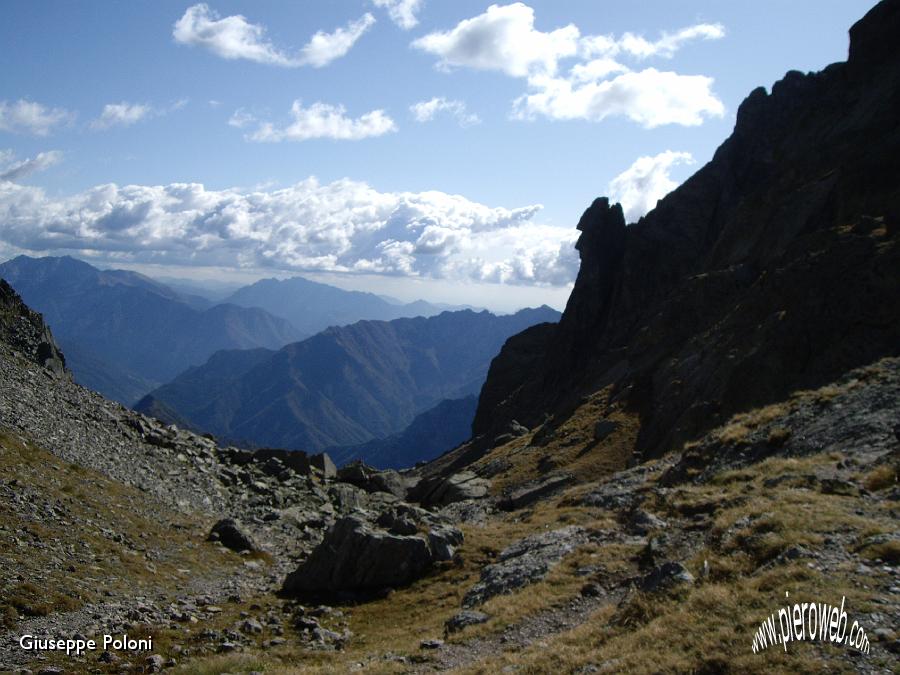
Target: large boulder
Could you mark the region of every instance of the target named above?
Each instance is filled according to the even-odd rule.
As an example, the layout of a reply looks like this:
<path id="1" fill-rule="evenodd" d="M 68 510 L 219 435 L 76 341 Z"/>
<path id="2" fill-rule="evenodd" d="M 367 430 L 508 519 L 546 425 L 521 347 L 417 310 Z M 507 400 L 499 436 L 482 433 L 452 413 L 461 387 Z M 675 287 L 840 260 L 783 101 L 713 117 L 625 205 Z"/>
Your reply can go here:
<path id="1" fill-rule="evenodd" d="M 570 474 L 562 474 L 548 477 L 540 481 L 515 490 L 501 500 L 497 506 L 502 510 L 511 511 L 523 508 L 548 497 L 560 491 L 574 481 L 574 477 Z"/>
<path id="2" fill-rule="evenodd" d="M 356 461 L 346 465 L 337 471 L 336 477 L 338 481 L 353 485 L 370 493 L 381 492 L 389 493 L 400 499 L 406 498 L 407 490 L 405 482 L 398 472 L 394 470 L 377 470 L 360 461 Z"/>
<path id="3" fill-rule="evenodd" d="M 445 506 L 455 502 L 486 497 L 491 484 L 490 480 L 477 476 L 473 471 L 464 471 L 446 477 L 436 476 L 423 479 L 410 491 L 409 498 L 426 506 Z"/>
<path id="4" fill-rule="evenodd" d="M 326 453 L 320 453 L 309 456 L 309 460 L 310 464 L 321 471 L 324 478 L 331 479 L 335 478 L 337 475 L 337 469 L 330 456 Z"/>
<path id="5" fill-rule="evenodd" d="M 310 471 L 310 463 L 308 455 L 304 451 L 270 448 L 264 448 L 253 451 L 252 461 L 264 464 L 272 459 L 277 459 L 281 464 L 299 474 L 305 475 L 309 475 Z"/>
<path id="6" fill-rule="evenodd" d="M 427 541 L 421 536 L 396 535 L 374 529 L 362 518 L 354 515 L 341 518 L 327 533 L 324 540 L 297 569 L 286 578 L 282 591 L 288 595 L 315 594 L 345 591 L 369 591 L 407 585 L 423 574 L 433 560 Z"/>
<path id="7" fill-rule="evenodd" d="M 386 531 L 371 525 L 361 514 L 342 517 L 329 529 L 324 539 L 298 568 L 286 578 L 281 592 L 290 595 L 321 595 L 367 592 L 407 585 L 423 575 L 433 563 L 453 558 L 455 547 L 462 543 L 462 534 L 455 528 L 445 525 L 438 525 L 424 533 L 419 531 L 414 534 L 395 534 L 402 529 L 395 526 L 400 516 L 408 517 L 410 513 L 400 513 L 387 518 L 380 518 L 379 523 L 391 526 L 393 531 Z"/>

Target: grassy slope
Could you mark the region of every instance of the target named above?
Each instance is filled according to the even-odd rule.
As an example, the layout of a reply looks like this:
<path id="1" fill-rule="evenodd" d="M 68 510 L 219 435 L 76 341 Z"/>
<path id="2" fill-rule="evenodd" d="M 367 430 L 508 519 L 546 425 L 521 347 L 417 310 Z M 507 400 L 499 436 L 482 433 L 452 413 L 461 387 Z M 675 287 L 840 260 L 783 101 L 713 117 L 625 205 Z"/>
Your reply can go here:
<path id="1" fill-rule="evenodd" d="M 880 625 L 866 616 L 879 608 L 894 579 L 879 563 L 899 564 L 896 543 L 866 546 L 867 537 L 896 530 L 895 508 L 879 494 L 897 484 L 897 467 L 894 463 L 866 469 L 853 478 L 873 492 L 875 498 L 835 494 L 783 477 L 827 473 L 846 456 L 833 452 L 797 458 L 775 457 L 744 469 L 722 471 L 703 484 L 686 483 L 667 490 L 657 490 L 658 471 L 651 471 L 643 488 L 651 495 L 643 506 L 669 523 L 668 531 L 700 532 L 682 558 L 698 582 L 654 597 L 631 591 L 611 595 L 587 621 L 573 629 L 550 635 L 530 646 L 501 643 L 488 659 L 459 664 L 459 672 L 494 673 L 510 665 L 525 673 L 570 672 L 591 664 L 604 672 L 853 672 L 855 659 L 864 658 L 871 668 L 889 668 L 892 663 L 872 632 Z M 197 661 L 183 672 L 326 672 L 363 667 L 369 672 L 401 672 L 411 667 L 425 668 L 438 658 L 418 648 L 421 639 L 442 637 L 443 622 L 459 610 L 461 598 L 478 577 L 478 570 L 508 543 L 533 532 L 575 523 L 598 530 L 616 530 L 621 513 L 578 505 L 591 484 L 582 484 L 529 510 L 493 516 L 485 526 L 466 525 L 461 564 L 436 570 L 432 575 L 375 602 L 345 609 L 355 636 L 343 652 L 305 652 L 289 645 L 263 653 Z M 637 432 L 636 421 L 624 411 L 608 408 L 602 391 L 583 405 L 544 448 L 524 451 L 532 438 L 517 439 L 493 451 L 484 461 L 501 456 L 511 464 L 497 482 L 506 488 L 535 476 L 542 455 L 563 455 L 594 481 L 621 467 Z M 592 544 L 574 551 L 542 581 L 513 594 L 492 599 L 483 607 L 492 620 L 447 638 L 452 644 L 495 639 L 507 627 L 572 601 L 587 579 L 575 571 L 588 564 L 600 569 L 593 577 L 610 587 L 638 573 L 638 544 Z M 809 643 L 792 643 L 787 653 L 771 648 L 763 654 L 751 654 L 751 640 L 761 621 L 783 605 L 785 589 L 794 597 L 831 602 L 846 596 L 850 616 L 860 619 L 873 643 L 871 655 L 861 656 L 845 648 Z M 741 415 L 714 432 L 729 442 L 739 442 L 743 434 L 788 412 L 792 402 Z M 794 560 L 778 558 L 779 554 L 798 544 L 816 551 L 828 539 L 847 536 L 847 555 Z M 619 430 L 598 444 L 589 433 L 599 415 L 619 420 Z M 831 387 L 807 395 L 827 400 L 836 394 Z M 859 563 L 870 565 L 871 572 L 859 573 Z M 395 661 L 398 654 L 407 657 L 406 665 Z"/>

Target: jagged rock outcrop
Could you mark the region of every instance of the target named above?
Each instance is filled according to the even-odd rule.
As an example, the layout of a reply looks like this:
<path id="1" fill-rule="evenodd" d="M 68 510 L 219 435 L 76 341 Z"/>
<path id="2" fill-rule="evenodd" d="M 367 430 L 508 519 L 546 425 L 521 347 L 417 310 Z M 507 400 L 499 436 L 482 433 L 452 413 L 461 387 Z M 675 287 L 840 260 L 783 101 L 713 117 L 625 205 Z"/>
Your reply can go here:
<path id="1" fill-rule="evenodd" d="M 543 422 L 548 412 L 563 420 L 584 394 L 614 383 L 614 394 L 642 415 L 638 451 L 644 457 L 658 455 L 739 412 L 783 397 L 794 389 L 817 387 L 851 369 L 900 350 L 900 52 L 890 47 L 900 32 L 900 1 L 882 2 L 852 28 L 849 60 L 806 75 L 792 70 L 768 92 L 759 87 L 739 106 L 734 132 L 717 150 L 713 159 L 636 223 L 627 226 L 620 207 L 598 198 L 579 221 L 581 269 L 563 317 L 557 326 L 536 327 L 510 339 L 491 367 L 472 430 L 487 445 L 513 418 L 531 428 Z"/>
<path id="2" fill-rule="evenodd" d="M 382 492 L 391 494 L 400 499 L 405 499 L 407 492 L 406 482 L 400 474 L 394 470 L 379 471 L 357 461 L 343 467 L 336 472 L 336 479 L 341 482 L 348 483 L 368 492 Z"/>
<path id="3" fill-rule="evenodd" d="M 0 341 L 29 360 L 43 367 L 53 374 L 60 376 L 68 376 L 65 364 L 65 359 L 58 347 L 49 329 L 44 322 L 40 314 L 27 307 L 12 287 L 4 280 L 0 278 Z"/>

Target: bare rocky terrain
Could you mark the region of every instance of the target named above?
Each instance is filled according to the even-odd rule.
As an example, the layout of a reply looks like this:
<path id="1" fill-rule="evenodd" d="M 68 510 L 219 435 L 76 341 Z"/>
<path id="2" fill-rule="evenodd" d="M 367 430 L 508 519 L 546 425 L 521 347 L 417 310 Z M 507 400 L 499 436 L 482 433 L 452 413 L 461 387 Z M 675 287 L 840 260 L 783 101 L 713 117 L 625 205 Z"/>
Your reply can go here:
<path id="1" fill-rule="evenodd" d="M 898 128 L 900 0 L 884 0 L 851 29 L 850 59 L 816 74 L 791 73 L 770 92 L 756 90 L 740 108 L 735 132 L 712 160 L 639 223 L 626 227 L 620 207 L 598 199 L 580 222 L 582 269 L 560 325 L 539 325 L 511 338 L 493 362 L 479 400 L 473 438 L 430 463 L 406 471 L 376 470 L 359 462 L 337 469 L 326 456 L 272 449 L 240 450 L 125 409 L 75 384 L 44 321 L 0 281 L 0 669 L 24 672 L 328 673 L 332 672 L 587 673 L 900 672 L 900 388 Z M 864 632 L 865 645 L 813 640 L 751 648 L 763 622 L 789 602 L 841 605 Z M 106 632 L 155 636 L 152 653 L 94 652 L 78 657 L 19 650 L 18 635 L 93 636 Z"/>

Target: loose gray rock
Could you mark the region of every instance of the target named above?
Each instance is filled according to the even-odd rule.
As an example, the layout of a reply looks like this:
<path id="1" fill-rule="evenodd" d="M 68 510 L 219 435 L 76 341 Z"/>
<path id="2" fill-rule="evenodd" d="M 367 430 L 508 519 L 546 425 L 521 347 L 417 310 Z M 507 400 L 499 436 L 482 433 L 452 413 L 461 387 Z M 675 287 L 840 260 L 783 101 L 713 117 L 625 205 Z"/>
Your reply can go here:
<path id="1" fill-rule="evenodd" d="M 547 478 L 535 484 L 516 490 L 499 502 L 498 507 L 502 510 L 511 511 L 523 508 L 555 493 L 561 490 L 573 481 L 574 477 L 570 473 Z"/>
<path id="2" fill-rule="evenodd" d="M 448 526 L 438 526 L 429 531 L 428 536 L 428 541 L 433 557 L 435 561 L 448 561 L 453 559 L 456 549 L 463 541 L 463 535 L 461 531 L 454 527 Z"/>
<path id="3" fill-rule="evenodd" d="M 338 481 L 350 484 L 369 493 L 383 492 L 391 494 L 400 499 L 406 499 L 407 490 L 405 482 L 398 472 L 394 470 L 379 471 L 359 461 L 355 461 L 338 470 L 336 476 Z"/>
<path id="4" fill-rule="evenodd" d="M 680 563 L 670 561 L 652 569 L 649 573 L 640 580 L 638 586 L 642 591 L 652 593 L 667 589 L 683 583 L 692 584 L 694 581 L 694 576 Z"/>
<path id="5" fill-rule="evenodd" d="M 635 533 L 643 536 L 654 530 L 660 530 L 666 528 L 666 522 L 654 515 L 642 509 L 637 509 L 631 513 L 629 520 L 630 529 Z"/>
<path id="6" fill-rule="evenodd" d="M 148 656 L 145 660 L 145 664 L 144 668 L 145 672 L 154 673 L 163 671 L 164 665 L 164 660 L 162 656 L 154 654 L 155 655 Z"/>
<path id="7" fill-rule="evenodd" d="M 458 632 L 468 626 L 481 624 L 488 621 L 490 617 L 486 614 L 482 612 L 474 610 L 463 610 L 456 614 L 445 622 L 445 627 L 448 633 Z"/>
<path id="8" fill-rule="evenodd" d="M 428 478 L 421 481 L 410 491 L 409 498 L 426 506 L 445 506 L 452 503 L 472 499 L 478 499 L 486 496 L 490 487 L 490 483 L 488 479 L 481 478 L 471 471 L 464 471 L 445 478 L 438 476 Z"/>
<path id="9" fill-rule="evenodd" d="M 508 593 L 543 579 L 552 567 L 578 546 L 587 541 L 587 533 L 582 527 L 570 526 L 561 529 L 530 536 L 516 542 L 502 551 L 497 563 L 487 566 L 482 570 L 479 582 L 474 585 L 463 599 L 463 607 L 469 609 L 477 606 L 494 596 Z"/>

